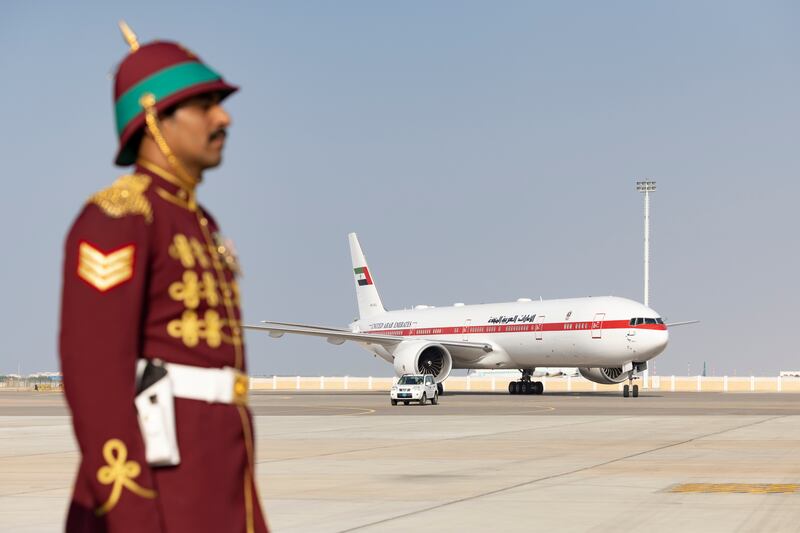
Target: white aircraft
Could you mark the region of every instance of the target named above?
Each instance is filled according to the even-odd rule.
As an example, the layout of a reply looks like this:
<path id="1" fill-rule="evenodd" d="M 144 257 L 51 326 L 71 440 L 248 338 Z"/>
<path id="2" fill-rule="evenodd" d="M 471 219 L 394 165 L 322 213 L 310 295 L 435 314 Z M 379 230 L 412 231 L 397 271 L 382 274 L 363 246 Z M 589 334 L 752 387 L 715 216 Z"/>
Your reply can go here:
<path id="1" fill-rule="evenodd" d="M 655 311 L 635 301 L 618 297 L 593 297 L 535 301 L 523 299 L 507 303 L 468 305 L 458 303 L 450 307 L 417 306 L 410 310 L 385 311 L 356 234 L 351 232 L 349 240 L 360 317 L 346 329 L 282 322 L 263 321 L 261 325 L 243 326 L 250 329 L 265 330 L 276 339 L 286 333 L 322 337 L 336 346 L 351 340 L 393 365 L 396 374 L 421 373 L 433 375 L 442 394 L 443 384 L 453 369 L 520 369 L 522 379 L 509 383 L 510 394 L 543 394 L 543 384 L 531 379 L 538 367 L 577 367 L 580 374 L 587 379 L 602 384 L 629 383 L 623 386 L 623 396 L 638 396 L 638 385 L 632 383 L 636 374 L 647 369 L 647 361 L 663 352 L 668 342 L 667 326 L 687 324 L 695 321 L 666 324 Z"/>

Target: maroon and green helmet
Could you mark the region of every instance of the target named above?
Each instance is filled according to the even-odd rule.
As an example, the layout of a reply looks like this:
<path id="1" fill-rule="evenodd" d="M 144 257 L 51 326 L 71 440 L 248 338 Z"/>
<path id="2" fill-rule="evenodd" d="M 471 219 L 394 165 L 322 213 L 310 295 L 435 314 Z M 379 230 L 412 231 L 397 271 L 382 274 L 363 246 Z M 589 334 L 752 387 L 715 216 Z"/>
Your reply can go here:
<path id="1" fill-rule="evenodd" d="M 191 97 L 210 92 L 220 92 L 225 98 L 239 88 L 225 82 L 221 76 L 202 62 L 197 56 L 177 43 L 162 41 L 157 41 L 143 45 L 128 55 L 119 66 L 116 74 L 114 91 L 116 127 L 119 138 L 119 147 L 115 161 L 116 165 L 125 166 L 133 164 L 137 158 L 138 148 L 145 123 L 144 110 L 140 102 L 142 96 L 149 93 L 155 97 L 155 107 L 158 112 L 162 112 Z"/>

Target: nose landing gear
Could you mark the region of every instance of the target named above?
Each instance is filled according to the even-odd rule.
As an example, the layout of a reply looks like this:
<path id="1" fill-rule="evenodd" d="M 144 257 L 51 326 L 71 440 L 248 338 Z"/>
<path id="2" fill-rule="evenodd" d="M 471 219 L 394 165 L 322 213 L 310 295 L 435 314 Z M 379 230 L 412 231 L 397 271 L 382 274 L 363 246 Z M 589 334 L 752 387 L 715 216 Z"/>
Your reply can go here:
<path id="1" fill-rule="evenodd" d="M 633 384 L 633 377 L 632 374 L 629 378 L 629 383 L 624 385 L 623 390 L 623 397 L 627 398 L 627 397 L 631 396 L 635 398 L 639 396 L 639 387 L 637 384 Z"/>
<path id="2" fill-rule="evenodd" d="M 543 393 L 544 387 L 542 382 L 532 381 L 531 379 L 534 369 L 521 369 L 522 375 L 520 380 L 510 382 L 508 386 L 508 390 L 510 394 L 533 394 L 540 395 Z"/>

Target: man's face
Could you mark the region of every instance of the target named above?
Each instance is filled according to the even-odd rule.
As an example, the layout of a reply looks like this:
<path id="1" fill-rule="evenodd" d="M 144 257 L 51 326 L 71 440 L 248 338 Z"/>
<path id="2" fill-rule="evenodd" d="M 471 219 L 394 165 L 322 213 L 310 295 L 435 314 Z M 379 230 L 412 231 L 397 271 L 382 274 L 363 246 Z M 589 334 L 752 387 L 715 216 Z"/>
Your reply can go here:
<path id="1" fill-rule="evenodd" d="M 221 97 L 220 93 L 210 93 L 191 98 L 180 104 L 172 114 L 162 120 L 162 133 L 173 152 L 185 165 L 202 170 L 218 166 L 222 159 L 222 152 L 226 136 L 226 130 L 232 123 L 230 117 L 220 104 Z"/>

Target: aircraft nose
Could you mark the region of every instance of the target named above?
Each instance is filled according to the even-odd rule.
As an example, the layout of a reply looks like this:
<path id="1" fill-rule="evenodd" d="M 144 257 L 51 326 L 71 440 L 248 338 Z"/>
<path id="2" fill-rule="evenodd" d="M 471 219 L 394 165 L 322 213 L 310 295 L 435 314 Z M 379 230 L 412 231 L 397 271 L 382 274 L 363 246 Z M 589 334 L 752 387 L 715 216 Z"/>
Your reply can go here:
<path id="1" fill-rule="evenodd" d="M 660 331 L 653 331 L 648 342 L 649 346 L 649 350 L 653 355 L 657 355 L 661 353 L 666 349 L 668 342 L 669 335 L 667 329 Z"/>

